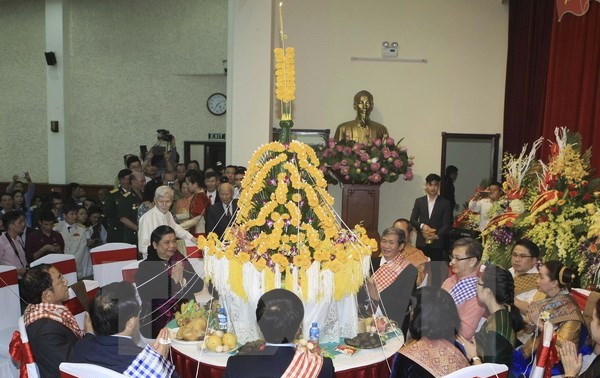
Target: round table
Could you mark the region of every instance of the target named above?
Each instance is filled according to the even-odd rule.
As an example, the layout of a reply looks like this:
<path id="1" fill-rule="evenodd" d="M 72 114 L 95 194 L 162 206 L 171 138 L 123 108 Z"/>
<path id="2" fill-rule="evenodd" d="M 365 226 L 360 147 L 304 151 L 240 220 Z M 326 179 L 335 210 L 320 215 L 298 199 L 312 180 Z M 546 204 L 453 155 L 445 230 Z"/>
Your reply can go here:
<path id="1" fill-rule="evenodd" d="M 401 336 L 388 339 L 383 347 L 368 350 L 363 349 L 351 356 L 341 354 L 337 355 L 332 359 L 336 373 L 336 378 L 376 378 L 389 376 L 395 354 L 403 344 L 404 340 Z M 230 354 L 224 353 L 216 353 L 199 350 L 196 345 L 185 345 L 173 343 L 172 348 L 172 355 L 176 370 L 181 378 L 187 378 L 206 377 L 219 378 L 223 376 L 226 364 Z"/>

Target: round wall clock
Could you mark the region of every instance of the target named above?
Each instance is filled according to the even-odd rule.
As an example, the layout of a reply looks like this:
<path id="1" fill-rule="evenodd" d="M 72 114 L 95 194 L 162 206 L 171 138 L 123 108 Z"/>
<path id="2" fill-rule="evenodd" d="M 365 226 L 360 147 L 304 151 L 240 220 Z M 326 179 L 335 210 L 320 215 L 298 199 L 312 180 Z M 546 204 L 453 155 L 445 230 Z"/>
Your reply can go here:
<path id="1" fill-rule="evenodd" d="M 210 95 L 207 101 L 207 108 L 211 114 L 219 116 L 225 114 L 227 109 L 227 99 L 225 95 L 221 93 L 215 93 Z"/>

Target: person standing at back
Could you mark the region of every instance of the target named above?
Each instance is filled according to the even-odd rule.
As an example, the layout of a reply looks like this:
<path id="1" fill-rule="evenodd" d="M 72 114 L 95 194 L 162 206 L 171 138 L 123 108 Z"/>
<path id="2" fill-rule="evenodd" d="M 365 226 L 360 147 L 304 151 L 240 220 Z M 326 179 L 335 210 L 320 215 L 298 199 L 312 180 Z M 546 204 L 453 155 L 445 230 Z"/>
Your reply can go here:
<path id="1" fill-rule="evenodd" d="M 415 201 L 410 220 L 410 222 L 417 231 L 416 247 L 424 252 L 426 256 L 431 259 L 431 274 L 432 276 L 431 285 L 439 287 L 448 274 L 447 261 L 444 251 L 444 240 L 447 236 L 450 230 L 452 219 L 452 212 L 450 202 L 438 195 L 441 181 L 440 175 L 431 173 L 426 178 L 425 191 L 427 195 L 417 198 Z"/>

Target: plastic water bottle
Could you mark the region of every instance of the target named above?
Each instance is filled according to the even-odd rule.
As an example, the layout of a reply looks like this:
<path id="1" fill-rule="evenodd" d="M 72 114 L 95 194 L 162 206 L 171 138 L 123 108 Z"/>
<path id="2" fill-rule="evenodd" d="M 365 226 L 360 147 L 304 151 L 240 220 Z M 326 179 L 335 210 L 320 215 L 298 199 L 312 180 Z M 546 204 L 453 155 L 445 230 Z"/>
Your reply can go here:
<path id="1" fill-rule="evenodd" d="M 317 322 L 313 322 L 311 327 L 309 331 L 309 340 L 317 344 L 319 343 L 320 330 L 319 330 Z"/>
<path id="2" fill-rule="evenodd" d="M 218 319 L 218 329 L 224 332 L 227 332 L 227 321 L 228 323 L 227 315 L 225 311 L 225 308 L 221 307 L 220 307 L 218 311 L 217 317 Z"/>

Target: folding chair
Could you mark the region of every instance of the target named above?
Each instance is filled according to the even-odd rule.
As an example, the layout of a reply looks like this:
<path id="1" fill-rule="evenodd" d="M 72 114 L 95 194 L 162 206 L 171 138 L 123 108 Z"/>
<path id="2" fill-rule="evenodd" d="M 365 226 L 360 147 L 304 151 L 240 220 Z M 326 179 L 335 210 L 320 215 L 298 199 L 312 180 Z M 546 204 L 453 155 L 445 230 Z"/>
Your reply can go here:
<path id="1" fill-rule="evenodd" d="M 94 248 L 90 251 L 91 255 L 94 273 L 94 278 L 102 287 L 113 282 L 118 282 L 122 280 L 122 268 L 137 260 L 137 248 L 135 245 L 123 243 L 108 243 Z"/>
<path id="2" fill-rule="evenodd" d="M 32 267 L 39 265 L 43 263 L 50 264 L 56 268 L 68 281 L 68 285 L 71 285 L 77 282 L 77 274 L 75 256 L 68 254 L 64 254 L 49 254 L 42 257 L 32 262 L 30 265 Z"/>

